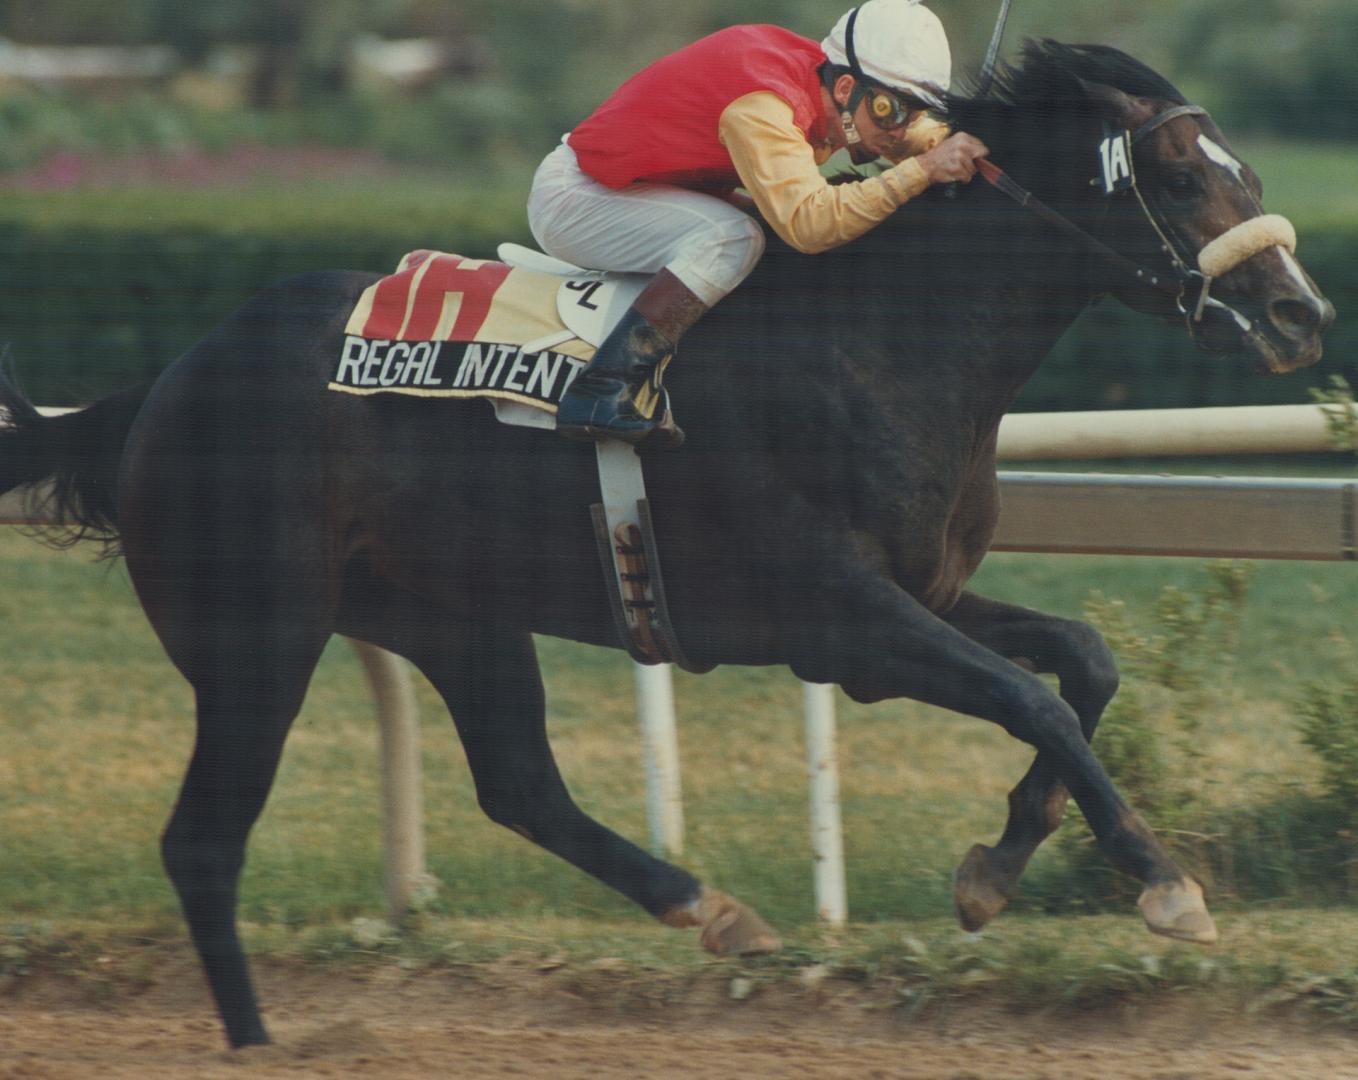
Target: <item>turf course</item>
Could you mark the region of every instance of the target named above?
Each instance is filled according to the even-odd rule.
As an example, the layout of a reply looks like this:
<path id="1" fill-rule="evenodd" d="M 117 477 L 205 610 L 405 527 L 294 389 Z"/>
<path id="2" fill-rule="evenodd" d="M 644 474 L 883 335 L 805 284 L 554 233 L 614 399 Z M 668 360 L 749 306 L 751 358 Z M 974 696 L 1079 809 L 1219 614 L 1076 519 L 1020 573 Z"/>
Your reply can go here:
<path id="1" fill-rule="evenodd" d="M 140 614 L 121 566 L 91 564 L 79 554 L 49 551 L 10 530 L 0 534 L 0 689 L 4 702 L 0 786 L 6 871 L 0 878 L 0 918 L 158 920 L 174 916 L 176 904 L 159 868 L 156 842 L 190 749 L 192 702 Z M 992 725 L 906 702 L 859 707 L 840 697 L 841 755 L 852 918 L 865 921 L 947 915 L 949 874 L 969 843 L 993 838 L 1002 824 L 1007 790 L 1026 767 L 1029 752 Z M 722 668 L 706 677 L 677 676 L 690 866 L 786 925 L 812 919 L 798 686 L 786 670 Z M 338 641 L 328 650 L 288 747 L 278 785 L 252 842 L 242 907 L 252 921 L 292 925 L 381 912 L 376 732 L 367 687 L 347 647 Z M 1212 715 L 1204 717 L 1203 775 L 1219 785 L 1309 784 L 1317 772 L 1290 719 L 1300 684 L 1327 678 L 1352 662 L 1345 627 L 1358 599 L 1358 573 L 1344 564 L 1271 564 L 1257 566 L 1236 657 L 1222 657 Z M 419 683 L 431 868 L 446 884 L 433 909 L 460 917 L 552 911 L 562 916 L 627 917 L 632 909 L 595 883 L 487 822 L 478 811 L 460 750 L 442 705 Z M 645 839 L 643 784 L 628 662 L 622 654 L 544 639 L 538 642 L 549 689 L 549 724 L 564 772 L 582 805 L 626 834 Z M 1000 555 L 989 560 L 976 581 L 982 592 L 1077 615 L 1092 589 L 1123 599 L 1137 618 L 1168 583 L 1194 590 L 1203 576 L 1197 562 Z"/>

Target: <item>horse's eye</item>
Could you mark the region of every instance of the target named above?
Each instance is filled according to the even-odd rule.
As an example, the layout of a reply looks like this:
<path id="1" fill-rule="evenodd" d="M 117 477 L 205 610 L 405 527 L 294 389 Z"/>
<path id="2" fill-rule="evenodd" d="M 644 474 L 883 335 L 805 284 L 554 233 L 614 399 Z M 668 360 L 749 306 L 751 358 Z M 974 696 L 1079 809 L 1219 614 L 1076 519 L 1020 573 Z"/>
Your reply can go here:
<path id="1" fill-rule="evenodd" d="M 1198 181 L 1192 173 L 1185 171 L 1176 171 L 1167 175 L 1164 181 L 1164 187 L 1172 195 L 1178 198 L 1190 198 L 1200 193 Z"/>

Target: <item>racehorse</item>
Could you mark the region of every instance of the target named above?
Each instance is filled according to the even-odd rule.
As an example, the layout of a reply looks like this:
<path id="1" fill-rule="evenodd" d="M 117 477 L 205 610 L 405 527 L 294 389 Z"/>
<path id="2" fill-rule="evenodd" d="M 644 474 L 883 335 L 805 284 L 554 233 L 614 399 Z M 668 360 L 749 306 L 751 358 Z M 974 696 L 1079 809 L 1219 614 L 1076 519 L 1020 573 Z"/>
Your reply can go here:
<path id="1" fill-rule="evenodd" d="M 1194 942 L 1216 938 L 1200 889 L 1117 792 L 1089 745 L 1118 681 L 1112 653 L 1090 626 L 988 599 L 965 589 L 991 541 L 998 513 L 994 451 L 999 420 L 1058 337 L 1094 299 L 1109 293 L 1151 316 L 1183 322 L 1202 346 L 1276 373 L 1316 362 L 1333 310 L 1280 239 L 1241 251 L 1208 282 L 1192 263 L 1208 244 L 1258 232 L 1260 185 L 1208 117 L 1146 66 L 1109 47 L 1030 43 L 985 99 L 951 99 L 953 124 L 982 138 L 1013 181 L 1084 234 L 1056 228 L 985 182 L 924 195 L 860 240 L 810 258 L 772 242 L 755 274 L 690 333 L 668 385 L 689 436 L 683 448 L 642 454 L 674 625 L 693 666 L 786 664 L 805 681 L 839 684 L 857 702 L 904 696 L 996 722 L 1037 753 L 1010 796 L 1008 825 L 995 845 L 972 847 L 955 877 L 960 922 L 977 930 L 1011 899 L 1027 860 L 1075 798 L 1106 857 L 1145 886 L 1139 905 L 1150 930 Z M 232 1047 L 268 1041 L 235 927 L 236 891 L 248 834 L 268 795 L 286 736 L 327 638 L 338 632 L 407 656 L 443 695 L 458 729 L 485 813 L 632 899 L 668 925 L 700 927 L 702 944 L 724 954 L 773 949 L 778 940 L 753 911 L 597 824 L 571 801 L 549 750 L 533 633 L 618 648 L 587 507 L 598 499 L 593 448 L 495 421 L 485 403 L 332 393 L 327 387 L 349 311 L 376 275 L 338 270 L 292 278 L 257 295 L 150 383 L 62 417 L 41 418 L 9 379 L 0 390 L 10 420 L 0 439 L 0 491 L 53 476 L 61 509 L 78 529 L 119 546 L 149 621 L 196 695 L 197 742 L 161 848 Z M 1120 144 L 1138 183 L 1119 192 L 1113 152 Z M 1109 144 L 1104 125 L 1135 136 Z"/>

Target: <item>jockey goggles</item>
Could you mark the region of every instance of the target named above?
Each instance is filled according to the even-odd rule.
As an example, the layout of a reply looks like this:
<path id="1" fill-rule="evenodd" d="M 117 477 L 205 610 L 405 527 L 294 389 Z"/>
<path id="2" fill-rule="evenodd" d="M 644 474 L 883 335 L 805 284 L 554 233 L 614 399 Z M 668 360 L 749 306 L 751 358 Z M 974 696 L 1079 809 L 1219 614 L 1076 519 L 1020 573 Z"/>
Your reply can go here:
<path id="1" fill-rule="evenodd" d="M 921 103 L 903 99 L 894 92 L 879 86 L 867 86 L 860 90 L 857 85 L 854 92 L 855 97 L 867 100 L 867 114 L 877 128 L 886 130 L 908 125 L 911 113 L 924 107 Z M 857 101 L 850 99 L 851 110 Z"/>
<path id="2" fill-rule="evenodd" d="M 828 89 L 835 75 L 840 73 L 852 75 L 856 82 L 844 107 L 849 114 L 855 113 L 859 101 L 866 101 L 868 116 L 876 127 L 883 130 L 889 130 L 907 125 L 912 115 L 928 108 L 927 104 L 903 93 L 865 80 L 862 76 L 848 69 L 832 67 L 828 71 L 825 81 Z"/>

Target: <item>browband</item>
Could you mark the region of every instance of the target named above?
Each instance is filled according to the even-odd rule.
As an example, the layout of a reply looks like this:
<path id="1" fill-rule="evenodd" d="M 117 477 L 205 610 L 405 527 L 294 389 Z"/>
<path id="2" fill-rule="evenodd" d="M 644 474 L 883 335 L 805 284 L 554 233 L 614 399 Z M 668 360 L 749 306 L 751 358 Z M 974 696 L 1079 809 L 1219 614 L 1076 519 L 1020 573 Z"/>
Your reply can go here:
<path id="1" fill-rule="evenodd" d="M 1197 105 L 1186 104 L 1169 109 L 1157 114 L 1138 128 L 1132 135 L 1132 141 L 1134 145 L 1164 124 L 1179 117 L 1189 115 L 1208 116 L 1207 110 Z"/>

